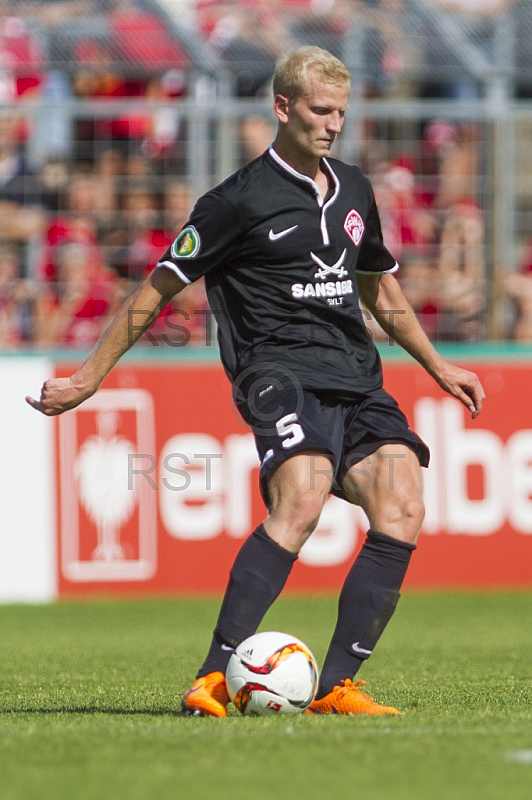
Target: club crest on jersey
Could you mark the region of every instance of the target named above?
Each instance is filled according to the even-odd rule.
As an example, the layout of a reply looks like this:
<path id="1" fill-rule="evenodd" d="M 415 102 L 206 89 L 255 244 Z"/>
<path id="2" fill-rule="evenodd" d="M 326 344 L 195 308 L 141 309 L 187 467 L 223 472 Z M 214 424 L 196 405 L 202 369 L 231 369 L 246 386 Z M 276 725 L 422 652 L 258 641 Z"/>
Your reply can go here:
<path id="1" fill-rule="evenodd" d="M 190 225 L 184 228 L 171 245 L 171 255 L 176 258 L 193 257 L 199 252 L 201 242 L 200 241 L 200 237 L 194 226 Z"/>
<path id="2" fill-rule="evenodd" d="M 344 229 L 350 237 L 356 246 L 358 246 L 362 239 L 365 229 L 364 223 L 359 213 L 355 209 L 351 209 L 346 216 L 344 223 Z"/>

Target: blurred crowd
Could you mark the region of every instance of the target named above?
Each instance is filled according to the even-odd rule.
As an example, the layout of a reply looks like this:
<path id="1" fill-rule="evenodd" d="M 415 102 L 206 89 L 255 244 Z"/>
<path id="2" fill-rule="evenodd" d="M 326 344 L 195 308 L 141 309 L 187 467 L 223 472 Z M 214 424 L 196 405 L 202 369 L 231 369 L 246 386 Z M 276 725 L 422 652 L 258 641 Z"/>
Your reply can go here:
<path id="1" fill-rule="evenodd" d="M 162 109 L 147 112 L 134 98 L 168 101 L 191 94 L 189 79 L 197 53 L 182 32 L 193 30 L 206 60 L 229 67 L 235 96 L 266 96 L 277 56 L 303 43 L 318 44 L 345 58 L 345 42 L 355 19 L 363 17 L 369 34 L 362 60 L 364 94 L 400 97 L 413 89 L 405 86 L 411 52 L 405 47 L 401 18 L 410 0 L 162 0 L 158 2 L 121 0 L 0 0 L 0 177 L 0 348 L 88 347 L 95 342 L 122 301 L 144 277 L 184 225 L 195 199 L 187 181 L 183 143 L 188 134 L 177 114 Z M 381 216 L 385 241 L 402 267 L 397 277 L 429 336 L 438 341 L 475 341 L 487 337 L 486 255 L 488 246 L 482 180 L 483 130 L 475 124 L 432 119 L 419 124 L 405 146 L 375 124 L 366 126 L 359 163 L 372 180 Z M 185 290 L 141 342 L 203 345 L 209 342 L 204 288 L 201 281 Z M 524 252 L 522 269 L 498 276 L 496 294 L 503 310 L 501 335 L 517 339 L 532 339 L 532 246 Z M 87 101 L 87 116 L 79 118 L 61 149 L 61 130 L 51 118 L 41 131 L 55 142 L 57 155 L 32 160 L 32 100 L 40 95 L 56 99 L 80 98 Z M 239 122 L 238 133 L 241 163 L 260 155 L 275 136 L 272 120 L 253 113 Z M 101 116 L 90 112 L 91 100 L 130 98 L 126 114 L 120 110 Z M 50 68 L 50 55 L 61 42 L 69 59 Z M 164 8 L 180 11 L 184 27 L 173 25 Z M 499 12 L 512 0 L 493 0 L 489 13 Z M 443 6 L 448 0 L 419 0 Z M 430 90 L 420 85 L 416 90 L 421 97 Z"/>
<path id="2" fill-rule="evenodd" d="M 379 148 L 372 147 L 367 171 L 371 174 L 382 221 L 384 239 L 402 267 L 397 276 L 407 297 L 427 334 L 436 341 L 476 341 L 486 337 L 486 235 L 485 214 L 481 204 L 481 129 L 470 123 L 453 124 L 447 121 L 435 119 L 425 124 L 414 152 L 401 153 L 392 161 L 374 161 Z"/>
<path id="3" fill-rule="evenodd" d="M 192 204 L 190 188 L 180 177 L 163 179 L 154 172 L 149 157 L 136 153 L 128 157 L 110 144 L 90 163 L 86 161 L 48 161 L 40 172 L 34 172 L 27 166 L 17 134 L 21 119 L 10 111 L 0 112 L 0 343 L 3 348 L 23 345 L 88 347 L 94 343 L 119 305 L 152 268 L 187 220 Z M 202 284 L 198 283 L 180 294 L 174 313 L 179 315 L 188 331 L 187 342 L 202 340 L 201 322 L 205 316 L 194 312 L 207 306 Z M 152 330 L 146 342 L 171 332 L 162 320 Z"/>

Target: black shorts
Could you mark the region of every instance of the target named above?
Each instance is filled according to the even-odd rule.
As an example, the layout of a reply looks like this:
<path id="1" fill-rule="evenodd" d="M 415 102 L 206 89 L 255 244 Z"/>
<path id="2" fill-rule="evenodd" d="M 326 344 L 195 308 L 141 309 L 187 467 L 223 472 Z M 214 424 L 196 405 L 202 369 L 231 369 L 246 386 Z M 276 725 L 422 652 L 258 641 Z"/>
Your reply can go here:
<path id="1" fill-rule="evenodd" d="M 271 386 L 246 398 L 241 394 L 236 406 L 253 431 L 261 465 L 260 486 L 264 502 L 269 506 L 268 479 L 273 470 L 286 460 L 301 451 L 314 450 L 330 455 L 334 465 L 334 480 L 330 492 L 347 500 L 341 488 L 344 476 L 351 467 L 388 443 L 400 443 L 409 447 L 416 455 L 422 467 L 428 467 L 430 455 L 428 447 L 409 426 L 406 418 L 394 398 L 382 388 L 360 396 L 350 401 L 339 401 L 334 397 L 292 387 L 286 388 L 275 382 Z"/>

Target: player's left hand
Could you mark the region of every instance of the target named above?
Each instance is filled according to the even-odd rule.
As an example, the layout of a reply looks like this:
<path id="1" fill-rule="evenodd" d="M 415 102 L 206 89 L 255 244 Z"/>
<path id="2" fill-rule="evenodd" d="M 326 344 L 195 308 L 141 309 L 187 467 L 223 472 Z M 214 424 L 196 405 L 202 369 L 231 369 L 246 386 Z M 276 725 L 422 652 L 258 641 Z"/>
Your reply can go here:
<path id="1" fill-rule="evenodd" d="M 471 413 L 473 420 L 480 414 L 485 396 L 484 390 L 478 376 L 474 373 L 451 364 L 445 362 L 443 367 L 435 377 L 440 386 L 447 392 L 460 400 L 463 404 Z"/>

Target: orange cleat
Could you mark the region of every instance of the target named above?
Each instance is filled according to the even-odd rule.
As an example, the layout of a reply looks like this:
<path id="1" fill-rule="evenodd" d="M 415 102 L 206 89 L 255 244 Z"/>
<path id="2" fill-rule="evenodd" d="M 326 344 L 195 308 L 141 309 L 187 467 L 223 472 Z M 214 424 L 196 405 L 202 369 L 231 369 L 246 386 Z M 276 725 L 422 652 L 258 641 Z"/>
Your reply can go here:
<path id="1" fill-rule="evenodd" d="M 341 681 L 342 686 L 335 686 L 332 691 L 319 700 L 314 700 L 304 714 L 336 714 L 357 715 L 361 714 L 372 715 L 401 715 L 400 711 L 392 707 L 384 706 L 378 703 L 357 688 L 365 684 L 365 680 L 360 680 L 354 683 L 349 679 Z"/>
<path id="2" fill-rule="evenodd" d="M 212 672 L 205 676 L 198 678 L 184 695 L 182 703 L 182 712 L 189 715 L 204 716 L 226 717 L 229 698 L 226 687 L 225 678 L 222 672 Z"/>

